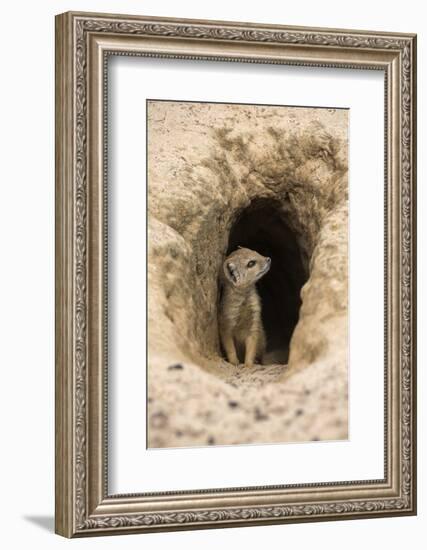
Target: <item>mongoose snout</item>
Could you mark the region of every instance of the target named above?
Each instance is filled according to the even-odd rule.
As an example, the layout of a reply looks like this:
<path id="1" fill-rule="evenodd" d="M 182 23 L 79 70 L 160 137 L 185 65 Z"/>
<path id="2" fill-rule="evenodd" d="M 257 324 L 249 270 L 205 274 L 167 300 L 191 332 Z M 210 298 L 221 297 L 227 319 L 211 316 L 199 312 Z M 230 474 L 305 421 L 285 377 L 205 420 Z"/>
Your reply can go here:
<path id="1" fill-rule="evenodd" d="M 252 366 L 257 359 L 262 360 L 266 346 L 266 339 L 261 316 L 261 300 L 256 288 L 256 283 L 269 271 L 271 264 L 271 259 L 262 255 L 251 249 L 239 247 L 224 260 L 222 272 L 223 292 L 220 306 L 219 319 L 219 329 L 222 346 L 229 362 L 236 365 L 244 359 L 245 366 Z"/>

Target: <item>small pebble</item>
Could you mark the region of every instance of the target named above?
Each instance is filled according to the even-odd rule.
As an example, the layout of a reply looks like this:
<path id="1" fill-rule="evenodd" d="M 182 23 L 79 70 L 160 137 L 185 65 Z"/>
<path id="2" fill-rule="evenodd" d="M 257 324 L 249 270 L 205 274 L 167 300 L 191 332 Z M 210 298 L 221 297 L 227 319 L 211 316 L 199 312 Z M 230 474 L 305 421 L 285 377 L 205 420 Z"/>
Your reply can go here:
<path id="1" fill-rule="evenodd" d="M 151 426 L 154 428 L 162 428 L 166 426 L 168 419 L 166 414 L 160 411 L 156 413 L 151 416 Z"/>
<path id="2" fill-rule="evenodd" d="M 260 411 L 259 408 L 256 408 L 255 411 L 255 420 L 259 421 L 263 420 L 267 420 L 268 419 L 268 415 L 265 414 Z"/>
<path id="3" fill-rule="evenodd" d="M 182 370 L 184 368 L 182 364 L 173 364 L 175 365 L 170 365 L 168 368 L 168 370 Z"/>

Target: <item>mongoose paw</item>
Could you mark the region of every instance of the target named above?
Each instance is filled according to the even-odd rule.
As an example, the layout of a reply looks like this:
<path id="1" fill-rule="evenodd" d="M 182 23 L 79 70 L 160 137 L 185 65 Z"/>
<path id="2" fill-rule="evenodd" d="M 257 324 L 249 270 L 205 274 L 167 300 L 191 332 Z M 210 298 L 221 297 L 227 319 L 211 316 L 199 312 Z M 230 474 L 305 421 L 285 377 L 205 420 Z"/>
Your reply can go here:
<path id="1" fill-rule="evenodd" d="M 253 368 L 254 366 L 253 362 L 245 362 L 244 365 L 245 368 Z"/>
<path id="2" fill-rule="evenodd" d="M 230 363 L 234 366 L 238 366 L 239 365 L 239 361 L 237 357 L 233 358 L 231 358 L 227 361 Z"/>

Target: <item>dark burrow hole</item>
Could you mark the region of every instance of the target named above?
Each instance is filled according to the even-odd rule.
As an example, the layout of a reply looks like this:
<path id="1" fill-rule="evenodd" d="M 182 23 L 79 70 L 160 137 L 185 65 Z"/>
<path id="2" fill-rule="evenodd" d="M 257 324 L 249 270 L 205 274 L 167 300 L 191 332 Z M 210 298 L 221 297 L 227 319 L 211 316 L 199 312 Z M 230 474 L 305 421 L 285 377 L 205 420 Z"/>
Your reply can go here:
<path id="1" fill-rule="evenodd" d="M 263 199 L 254 201 L 239 215 L 230 232 L 227 256 L 239 246 L 250 248 L 272 259 L 271 270 L 256 284 L 262 301 L 262 316 L 267 338 L 267 362 L 287 363 L 291 336 L 298 321 L 301 302 L 300 293 L 302 287 L 308 278 L 308 273 L 303 261 L 303 252 L 300 247 L 296 235 L 286 222 L 285 216 L 279 202 Z"/>

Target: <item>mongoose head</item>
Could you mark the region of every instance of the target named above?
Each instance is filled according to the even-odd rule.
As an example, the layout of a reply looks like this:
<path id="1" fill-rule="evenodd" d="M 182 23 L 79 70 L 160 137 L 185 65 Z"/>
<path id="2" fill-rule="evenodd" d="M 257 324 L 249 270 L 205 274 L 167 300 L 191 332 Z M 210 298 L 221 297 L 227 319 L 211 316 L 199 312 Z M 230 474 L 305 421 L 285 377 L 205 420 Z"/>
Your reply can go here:
<path id="1" fill-rule="evenodd" d="M 226 281 L 236 288 L 243 289 L 255 284 L 261 277 L 267 273 L 270 268 L 271 262 L 271 258 L 263 256 L 257 252 L 247 248 L 243 248 L 239 247 L 226 258 L 223 264 L 223 270 Z"/>

